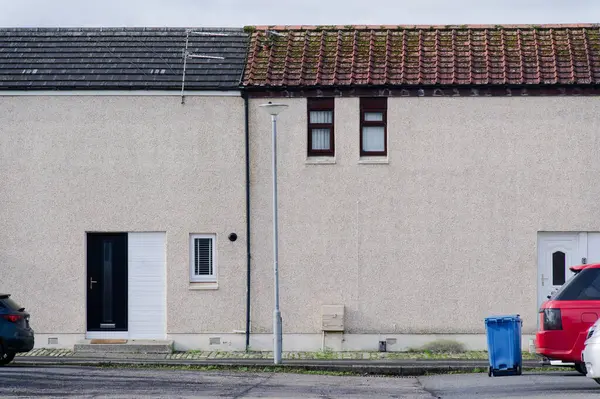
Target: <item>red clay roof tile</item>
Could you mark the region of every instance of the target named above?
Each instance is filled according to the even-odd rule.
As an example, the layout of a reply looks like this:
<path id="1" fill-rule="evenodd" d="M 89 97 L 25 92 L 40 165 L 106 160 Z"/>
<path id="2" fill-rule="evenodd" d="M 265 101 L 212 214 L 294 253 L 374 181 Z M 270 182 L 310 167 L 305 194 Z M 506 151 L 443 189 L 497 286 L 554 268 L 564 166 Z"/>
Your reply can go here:
<path id="1" fill-rule="evenodd" d="M 598 25 L 553 25 L 531 26 L 507 25 L 499 26 L 472 25 L 468 26 L 377 26 L 327 27 L 299 26 L 257 27 L 253 33 L 243 82 L 246 87 L 300 87 L 394 85 L 453 85 L 600 84 L 600 29 Z"/>

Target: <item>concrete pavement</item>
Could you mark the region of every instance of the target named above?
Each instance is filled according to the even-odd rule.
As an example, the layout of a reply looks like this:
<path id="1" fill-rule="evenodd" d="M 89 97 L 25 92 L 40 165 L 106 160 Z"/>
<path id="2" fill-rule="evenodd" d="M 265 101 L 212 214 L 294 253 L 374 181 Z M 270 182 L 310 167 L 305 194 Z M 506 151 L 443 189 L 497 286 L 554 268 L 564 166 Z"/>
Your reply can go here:
<path id="1" fill-rule="evenodd" d="M 479 358 L 471 359 L 475 354 L 457 354 L 455 358 L 403 358 L 412 354 L 387 352 L 298 353 L 288 352 L 284 355 L 283 364 L 279 367 L 285 371 L 300 370 L 347 372 L 365 375 L 369 374 L 378 375 L 414 376 L 455 372 L 481 372 L 487 370 L 488 360 Z M 274 367 L 273 360 L 269 357 L 270 353 L 253 352 L 249 353 L 232 352 L 204 353 L 200 352 L 176 353 L 167 355 L 161 354 L 93 354 L 79 354 L 65 350 L 36 350 L 17 357 L 14 362 L 17 365 L 31 365 L 94 366 L 110 364 L 119 365 L 152 366 L 181 366 L 203 368 L 209 367 L 230 368 L 255 368 Z M 524 360 L 522 369 L 527 370 L 541 367 L 540 360 Z"/>
<path id="2" fill-rule="evenodd" d="M 380 360 L 413 359 L 434 360 L 445 359 L 468 360 L 487 360 L 487 351 L 472 351 L 451 354 L 447 353 L 417 352 L 391 352 L 357 351 L 333 352 L 334 351 L 319 352 L 285 351 L 281 354 L 284 360 L 308 360 L 312 359 L 337 360 Z M 263 352 L 257 351 L 241 352 L 229 351 L 198 351 L 176 352 L 167 354 L 163 353 L 157 353 L 150 351 L 146 352 L 142 350 L 140 353 L 146 353 L 151 356 L 158 358 L 170 360 L 236 359 L 273 359 L 273 352 L 267 351 Z M 20 353 L 16 357 L 84 357 L 92 353 L 98 357 L 100 352 L 74 352 L 73 350 L 65 349 L 39 348 L 26 353 Z M 539 360 L 540 358 L 523 351 L 523 360 Z M 123 351 L 122 353 L 135 353 Z"/>

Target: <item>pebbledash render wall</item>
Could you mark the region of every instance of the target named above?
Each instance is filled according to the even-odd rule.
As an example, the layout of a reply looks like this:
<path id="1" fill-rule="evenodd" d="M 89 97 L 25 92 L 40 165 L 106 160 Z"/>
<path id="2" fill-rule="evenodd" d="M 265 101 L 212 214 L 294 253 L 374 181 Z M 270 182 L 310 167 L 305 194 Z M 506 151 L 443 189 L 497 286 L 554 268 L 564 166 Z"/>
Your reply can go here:
<path id="1" fill-rule="evenodd" d="M 0 99 L 0 246 L 0 292 L 8 292 L 30 312 L 38 346 L 48 346 L 47 337 L 57 337 L 61 347 L 70 347 L 86 333 L 86 232 L 166 232 L 167 336 L 181 348 L 208 347 L 210 332 L 230 333 L 221 345 L 224 350 L 235 343 L 243 348 L 245 335 L 234 332 L 245 329 L 246 267 L 245 155 L 243 99 L 239 96 L 187 96 L 185 106 L 177 95 L 88 95 L 80 92 L 75 95 L 3 95 Z M 197 290 L 189 284 L 189 233 L 213 233 L 217 234 L 218 290 Z M 233 231 L 240 237 L 234 243 L 226 238 Z"/>
<path id="2" fill-rule="evenodd" d="M 359 155 L 359 97 L 335 97 L 335 159 L 307 158 L 307 100 L 303 98 L 250 99 L 252 262 L 252 347 L 268 347 L 272 323 L 271 141 L 269 116 L 258 107 L 269 100 L 290 105 L 278 118 L 280 255 L 280 286 L 285 351 L 300 348 L 377 349 L 378 341 L 388 339 L 388 350 L 399 350 L 441 337 L 451 337 L 479 349 L 486 348 L 484 318 L 495 314 L 520 314 L 523 319 L 524 344 L 537 328 L 537 233 L 541 231 L 600 231 L 599 139 L 600 103 L 596 97 L 516 97 L 388 98 L 388 157 L 363 159 Z M 345 306 L 345 335 L 321 333 L 321 306 L 334 304 Z"/>
<path id="3" fill-rule="evenodd" d="M 600 231 L 600 188 L 596 183 L 600 162 L 595 155 L 600 108 L 596 97 L 551 97 L 388 98 L 388 156 L 384 159 L 359 158 L 359 97 L 335 98 L 335 159 L 309 159 L 306 155 L 306 98 L 270 98 L 291 105 L 279 118 L 280 281 L 285 350 L 319 350 L 324 346 L 339 350 L 376 349 L 379 341 L 389 339 L 388 350 L 403 350 L 443 336 L 458 340 L 477 350 L 485 348 L 483 317 L 493 314 L 522 314 L 525 341 L 537 329 L 536 241 L 538 231 Z M 167 337 L 174 340 L 178 349 L 244 349 L 246 278 L 244 115 L 242 98 L 235 96 L 188 96 L 183 107 L 177 96 L 145 96 L 27 95 L 0 97 L 0 182 L 0 217 L 1 291 L 10 291 L 30 311 L 39 346 L 46 346 L 48 337 L 59 337 L 60 346 L 71 346 L 85 335 L 86 284 L 85 231 L 165 231 L 167 239 Z M 267 99 L 250 99 L 252 284 L 251 349 L 272 349 L 271 137 L 269 116 L 258 107 Z M 217 233 L 218 290 L 196 290 L 189 284 L 188 241 L 190 233 Z M 346 330 L 343 335 L 321 333 L 321 305 L 344 305 Z M 210 337 L 221 337 L 221 345 L 209 345 Z M 225 238 L 233 231 L 240 237 L 233 243 Z"/>

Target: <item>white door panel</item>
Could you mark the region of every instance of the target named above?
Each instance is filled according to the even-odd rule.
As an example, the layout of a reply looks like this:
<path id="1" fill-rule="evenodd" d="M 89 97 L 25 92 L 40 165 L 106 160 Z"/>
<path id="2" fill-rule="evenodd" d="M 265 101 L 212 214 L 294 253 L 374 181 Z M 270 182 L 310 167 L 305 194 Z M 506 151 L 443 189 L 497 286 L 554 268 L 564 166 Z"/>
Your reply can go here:
<path id="1" fill-rule="evenodd" d="M 586 263 L 590 264 L 591 263 L 600 263 L 600 233 L 587 233 L 587 259 Z"/>
<path id="2" fill-rule="evenodd" d="M 128 233 L 128 268 L 129 302 L 128 323 L 130 339 L 164 339 L 166 335 L 166 278 L 165 233 L 157 232 L 145 233 Z"/>

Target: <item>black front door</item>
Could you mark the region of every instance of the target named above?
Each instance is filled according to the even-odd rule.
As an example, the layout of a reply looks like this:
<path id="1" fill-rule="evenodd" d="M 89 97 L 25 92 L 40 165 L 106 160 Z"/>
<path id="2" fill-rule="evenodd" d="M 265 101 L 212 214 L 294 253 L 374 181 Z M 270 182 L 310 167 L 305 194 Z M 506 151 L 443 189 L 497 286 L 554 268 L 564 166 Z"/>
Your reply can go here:
<path id="1" fill-rule="evenodd" d="M 87 331 L 127 331 L 128 290 L 127 251 L 127 233 L 87 233 Z"/>

